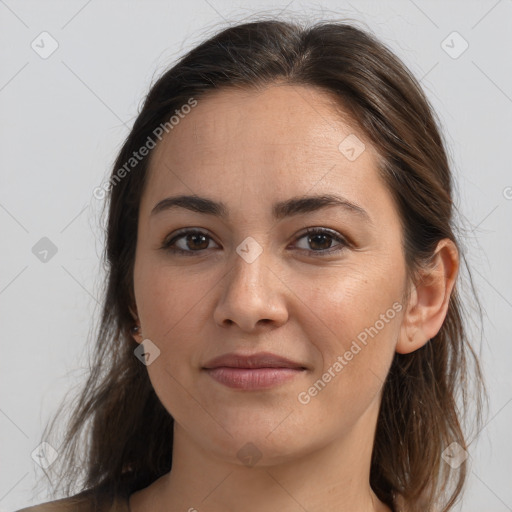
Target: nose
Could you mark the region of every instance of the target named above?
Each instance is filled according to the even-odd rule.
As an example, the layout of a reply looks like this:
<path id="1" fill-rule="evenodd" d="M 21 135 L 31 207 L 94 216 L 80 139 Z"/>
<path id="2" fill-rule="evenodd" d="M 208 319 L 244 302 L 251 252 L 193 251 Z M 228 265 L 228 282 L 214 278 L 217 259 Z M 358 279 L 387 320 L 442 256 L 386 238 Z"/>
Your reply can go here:
<path id="1" fill-rule="evenodd" d="M 280 278 L 278 268 L 264 252 L 251 262 L 247 261 L 237 254 L 234 258 L 233 268 L 227 273 L 219 284 L 222 290 L 214 311 L 214 319 L 217 324 L 224 327 L 235 324 L 242 330 L 246 332 L 252 332 L 265 326 L 275 328 L 284 324 L 288 318 L 288 311 L 286 305 L 286 296 L 289 289 Z"/>

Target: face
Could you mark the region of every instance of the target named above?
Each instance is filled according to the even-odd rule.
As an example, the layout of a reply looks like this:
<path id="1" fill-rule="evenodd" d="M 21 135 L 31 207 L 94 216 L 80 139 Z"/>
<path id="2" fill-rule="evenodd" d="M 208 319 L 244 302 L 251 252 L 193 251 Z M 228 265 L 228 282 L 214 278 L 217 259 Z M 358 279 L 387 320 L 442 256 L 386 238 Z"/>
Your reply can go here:
<path id="1" fill-rule="evenodd" d="M 364 135 L 337 110 L 327 93 L 307 86 L 274 85 L 262 91 L 221 90 L 201 99 L 154 150 L 140 208 L 134 278 L 135 301 L 142 334 L 138 341 L 148 338 L 161 353 L 146 367 L 157 395 L 173 418 L 178 431 L 210 454 L 242 464 L 239 450 L 250 441 L 262 456 L 261 465 L 309 453 L 352 433 L 356 426 L 376 420 L 382 387 L 393 357 L 401 323 L 406 274 L 399 217 L 390 194 L 377 172 L 378 155 Z M 215 370 L 205 368 L 212 359 L 226 354 L 251 355 L 264 352 L 283 357 L 294 363 L 285 369 L 234 369 L 223 363 Z M 175 205 L 164 199 L 191 195 L 222 204 L 222 208 L 205 202 L 188 209 L 186 199 Z"/>

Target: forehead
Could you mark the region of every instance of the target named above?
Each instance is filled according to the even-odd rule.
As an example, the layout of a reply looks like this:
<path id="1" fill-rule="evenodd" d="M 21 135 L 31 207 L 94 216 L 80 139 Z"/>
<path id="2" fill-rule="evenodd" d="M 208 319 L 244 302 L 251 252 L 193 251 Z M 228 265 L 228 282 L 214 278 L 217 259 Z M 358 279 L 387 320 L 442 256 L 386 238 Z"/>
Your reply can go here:
<path id="1" fill-rule="evenodd" d="M 382 186 L 374 181 L 379 180 L 377 169 L 378 155 L 370 142 L 343 111 L 330 93 L 313 87 L 292 85 L 273 85 L 260 90 L 227 88 L 200 97 L 191 112 L 181 116 L 180 121 L 155 149 L 151 157 L 147 194 L 154 204 L 167 192 L 206 195 L 222 198 L 243 188 L 245 192 L 276 199 L 303 194 L 313 189 L 315 193 L 341 191 L 351 194 L 352 199 L 361 202 L 369 187 Z"/>
<path id="2" fill-rule="evenodd" d="M 364 141 L 365 137 L 348 119 L 348 115 L 341 111 L 341 107 L 330 93 L 313 87 L 294 85 L 272 85 L 260 90 L 227 88 L 202 96 L 189 114 L 183 115 L 179 122 L 159 146 L 156 153 L 172 150 L 174 159 L 195 159 L 207 157 L 211 153 L 215 154 L 238 151 L 242 146 L 245 151 L 238 157 L 243 158 L 248 153 L 261 153 L 264 147 L 264 154 L 270 157 L 284 154 L 301 156 L 319 149 L 331 149 L 337 152 L 340 138 L 357 132 L 357 136 Z M 192 144 L 196 151 L 189 155 L 187 151 Z"/>

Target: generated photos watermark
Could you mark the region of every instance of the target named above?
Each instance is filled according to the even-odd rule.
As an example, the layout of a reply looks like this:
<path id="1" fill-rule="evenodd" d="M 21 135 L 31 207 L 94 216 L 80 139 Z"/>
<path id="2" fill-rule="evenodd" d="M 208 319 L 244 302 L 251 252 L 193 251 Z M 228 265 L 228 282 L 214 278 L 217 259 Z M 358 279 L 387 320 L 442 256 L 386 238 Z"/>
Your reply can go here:
<path id="1" fill-rule="evenodd" d="M 322 375 L 314 384 L 305 391 L 298 393 L 298 400 L 301 404 L 306 405 L 310 403 L 311 399 L 324 389 L 329 382 L 337 376 L 362 349 L 369 342 L 369 337 L 373 339 L 403 308 L 402 303 L 396 302 L 385 313 L 380 315 L 378 320 L 376 320 L 372 326 L 366 328 L 357 335 L 356 339 L 352 341 L 350 349 L 346 350 L 343 355 L 339 355 L 336 360 Z"/>

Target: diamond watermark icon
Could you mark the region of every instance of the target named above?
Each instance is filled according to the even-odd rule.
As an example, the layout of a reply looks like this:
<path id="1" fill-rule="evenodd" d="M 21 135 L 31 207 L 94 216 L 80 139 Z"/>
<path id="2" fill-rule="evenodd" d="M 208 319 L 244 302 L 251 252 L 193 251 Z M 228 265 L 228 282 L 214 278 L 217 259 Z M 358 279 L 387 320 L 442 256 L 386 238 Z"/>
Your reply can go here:
<path id="1" fill-rule="evenodd" d="M 31 46 L 34 51 L 43 59 L 47 59 L 58 49 L 59 45 L 57 41 L 52 35 L 45 31 L 43 31 L 32 41 Z"/>
<path id="2" fill-rule="evenodd" d="M 469 456 L 468 452 L 457 442 L 452 442 L 442 453 L 441 455 L 444 461 L 453 468 L 456 469 L 460 467 Z"/>
<path id="3" fill-rule="evenodd" d="M 47 237 L 42 237 L 32 248 L 32 252 L 42 263 L 46 263 L 55 256 L 58 250 L 56 245 Z"/>
<path id="4" fill-rule="evenodd" d="M 259 255 L 263 252 L 263 249 L 254 238 L 248 237 L 236 248 L 236 252 L 248 263 L 251 263 L 255 261 Z"/>
<path id="5" fill-rule="evenodd" d="M 31 454 L 31 457 L 41 468 L 46 469 L 54 463 L 58 456 L 58 452 L 47 442 L 42 442 L 39 446 L 35 448 Z"/>
<path id="6" fill-rule="evenodd" d="M 240 461 L 245 465 L 249 467 L 253 467 L 262 457 L 261 451 L 252 443 L 248 442 L 237 452 L 237 456 Z"/>
<path id="7" fill-rule="evenodd" d="M 160 355 L 160 350 L 150 339 L 145 339 L 134 351 L 135 356 L 145 365 L 148 366 L 154 362 Z"/>
<path id="8" fill-rule="evenodd" d="M 341 153 L 350 161 L 354 161 L 365 151 L 366 147 L 364 143 L 354 134 L 350 134 L 339 144 L 338 148 Z"/>
<path id="9" fill-rule="evenodd" d="M 468 42 L 464 39 L 462 35 L 456 31 L 452 31 L 441 43 L 441 48 L 453 59 L 457 59 L 466 51 L 469 46 Z"/>

